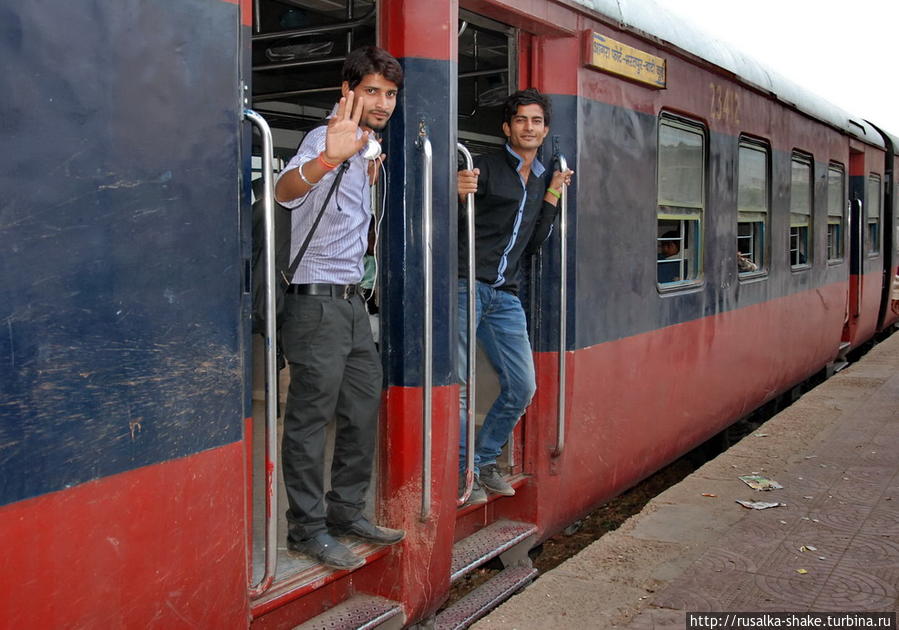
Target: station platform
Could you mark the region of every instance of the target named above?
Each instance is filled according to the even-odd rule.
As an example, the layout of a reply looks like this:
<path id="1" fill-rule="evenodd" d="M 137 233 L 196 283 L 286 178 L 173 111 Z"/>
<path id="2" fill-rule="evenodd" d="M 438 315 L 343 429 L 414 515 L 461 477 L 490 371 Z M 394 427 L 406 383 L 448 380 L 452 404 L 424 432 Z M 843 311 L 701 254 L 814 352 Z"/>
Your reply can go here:
<path id="1" fill-rule="evenodd" d="M 899 334 L 893 334 L 857 362 L 819 385 L 737 444 L 649 502 L 642 511 L 574 557 L 549 572 L 472 627 L 478 630 L 572 628 L 627 628 L 631 630 L 686 627 L 686 612 L 890 612 L 899 609 Z M 737 477 L 758 474 L 784 486 L 770 491 L 755 491 Z M 743 508 L 736 500 L 780 502 L 786 505 L 760 510 Z"/>

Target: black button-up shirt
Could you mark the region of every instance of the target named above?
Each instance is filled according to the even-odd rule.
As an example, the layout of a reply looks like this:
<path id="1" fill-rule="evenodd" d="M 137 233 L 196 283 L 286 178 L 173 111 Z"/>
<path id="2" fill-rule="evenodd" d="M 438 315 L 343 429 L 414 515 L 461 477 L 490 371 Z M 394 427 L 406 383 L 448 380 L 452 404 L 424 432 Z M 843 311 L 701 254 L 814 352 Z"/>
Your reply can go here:
<path id="1" fill-rule="evenodd" d="M 504 150 L 476 158 L 474 166 L 480 169 L 477 192 L 475 196 L 475 274 L 477 279 L 493 287 L 517 294 L 520 262 L 523 254 L 535 253 L 550 234 L 557 210 L 555 206 L 543 200 L 549 183 L 549 175 L 542 164 L 536 159 L 531 163 L 531 172 L 526 183 L 517 170 L 523 161 L 507 144 Z M 461 204 L 459 218 L 459 277 L 468 277 L 466 206 Z"/>

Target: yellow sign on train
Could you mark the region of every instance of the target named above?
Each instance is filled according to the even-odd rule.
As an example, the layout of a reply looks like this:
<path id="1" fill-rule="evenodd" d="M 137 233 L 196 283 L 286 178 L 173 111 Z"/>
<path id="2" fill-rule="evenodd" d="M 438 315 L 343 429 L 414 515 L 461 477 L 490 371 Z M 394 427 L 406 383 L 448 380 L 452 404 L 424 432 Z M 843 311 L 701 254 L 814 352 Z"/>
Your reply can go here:
<path id="1" fill-rule="evenodd" d="M 658 57 L 627 45 L 593 31 L 587 31 L 587 44 L 586 65 L 597 69 L 624 77 L 655 88 L 666 88 L 666 62 L 664 58 Z"/>

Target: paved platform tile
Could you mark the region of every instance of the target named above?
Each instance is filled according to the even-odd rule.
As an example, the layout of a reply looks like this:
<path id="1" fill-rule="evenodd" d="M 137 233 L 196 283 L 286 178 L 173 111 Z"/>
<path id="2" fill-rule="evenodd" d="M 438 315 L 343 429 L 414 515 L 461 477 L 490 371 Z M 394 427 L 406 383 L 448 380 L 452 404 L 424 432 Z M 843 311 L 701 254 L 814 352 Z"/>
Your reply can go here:
<path id="1" fill-rule="evenodd" d="M 892 610 L 897 597 L 897 588 L 895 584 L 871 574 L 871 571 L 856 570 L 841 566 L 836 568 L 813 602 L 813 610 L 822 612 L 833 611 L 866 611 L 875 612 Z"/>

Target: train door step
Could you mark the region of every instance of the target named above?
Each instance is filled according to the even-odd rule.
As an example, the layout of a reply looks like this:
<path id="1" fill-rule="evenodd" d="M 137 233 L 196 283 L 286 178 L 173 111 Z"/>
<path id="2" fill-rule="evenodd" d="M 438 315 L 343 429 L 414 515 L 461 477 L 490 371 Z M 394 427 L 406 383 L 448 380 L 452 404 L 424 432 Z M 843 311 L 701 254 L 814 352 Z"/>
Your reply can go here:
<path id="1" fill-rule="evenodd" d="M 527 566 L 515 566 L 503 570 L 497 575 L 471 592 L 454 604 L 437 615 L 434 626 L 435 630 L 456 630 L 467 628 L 536 578 L 538 572 L 535 568 Z"/>
<path id="2" fill-rule="evenodd" d="M 366 595 L 356 595 L 324 613 L 294 628 L 294 630 L 401 630 L 405 622 L 405 617 L 401 604 L 384 598 Z"/>
<path id="3" fill-rule="evenodd" d="M 534 524 L 505 520 L 498 520 L 454 544 L 451 570 L 451 581 L 455 581 L 490 560 L 502 554 L 505 566 L 516 564 L 530 564 L 527 555 L 529 547 L 526 543 L 538 530 Z"/>
<path id="4" fill-rule="evenodd" d="M 828 367 L 828 376 L 837 373 L 849 365 L 849 363 L 846 357 L 851 347 L 851 342 L 841 342 L 838 349 L 838 353 L 836 358 Z"/>
<path id="5" fill-rule="evenodd" d="M 269 590 L 251 603 L 251 613 L 254 618 L 259 618 L 287 603 L 298 599 L 326 585 L 343 579 L 362 568 L 347 571 L 328 567 L 298 554 L 288 554 L 283 544 L 279 549 L 279 565 L 278 576 Z M 386 556 L 390 552 L 390 547 L 366 543 L 346 541 L 352 552 L 364 559 L 367 566 Z M 282 562 L 285 558 L 289 562 Z"/>

